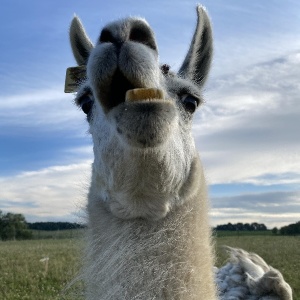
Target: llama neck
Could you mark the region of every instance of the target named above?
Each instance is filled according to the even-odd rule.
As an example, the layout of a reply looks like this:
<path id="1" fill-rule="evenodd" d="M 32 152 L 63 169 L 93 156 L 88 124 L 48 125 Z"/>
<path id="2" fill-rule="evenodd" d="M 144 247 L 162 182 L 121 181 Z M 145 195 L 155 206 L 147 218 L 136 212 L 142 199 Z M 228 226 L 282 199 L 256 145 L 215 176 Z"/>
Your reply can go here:
<path id="1" fill-rule="evenodd" d="M 91 192 L 89 196 L 88 213 L 90 222 L 88 247 L 87 252 L 88 262 L 86 268 L 87 293 L 89 299 L 180 299 L 215 299 L 215 291 L 212 271 L 213 259 L 207 213 L 206 193 L 204 179 L 200 174 L 197 196 L 180 206 L 174 209 L 164 218 L 158 221 L 150 221 L 138 219 L 130 220 L 124 220 L 114 217 L 104 206 L 103 202 L 90 199 L 94 197 Z"/>

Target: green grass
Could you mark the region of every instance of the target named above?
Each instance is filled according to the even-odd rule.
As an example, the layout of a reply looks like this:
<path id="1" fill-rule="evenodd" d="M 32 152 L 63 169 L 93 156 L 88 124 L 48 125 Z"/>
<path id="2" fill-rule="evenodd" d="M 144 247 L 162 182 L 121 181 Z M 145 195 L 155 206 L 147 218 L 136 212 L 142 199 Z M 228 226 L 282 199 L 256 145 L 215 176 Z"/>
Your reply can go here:
<path id="1" fill-rule="evenodd" d="M 80 267 L 79 265 L 82 242 L 80 238 L 73 238 L 71 239 L 51 239 L 23 241 L 0 242 L 0 299 L 10 300 L 27 299 L 33 300 L 80 299 L 80 297 L 73 294 L 84 289 L 80 283 L 76 284 L 71 288 L 64 292 L 66 287 L 76 276 Z M 282 272 L 286 280 L 292 287 L 294 291 L 294 300 L 300 300 L 300 237 L 272 236 L 254 236 L 240 235 L 238 236 L 225 236 L 216 238 L 217 260 L 217 266 L 225 264 L 227 258 L 221 246 L 225 245 L 242 248 L 248 251 L 255 252 L 263 257 L 268 263 Z M 48 270 L 45 263 L 40 261 L 41 258 L 49 257 L 48 266 Z"/>
<path id="2" fill-rule="evenodd" d="M 31 230 L 33 239 L 69 239 L 81 237 L 84 232 L 84 229 L 71 229 L 67 230 L 57 230 L 53 231 L 37 230 Z"/>
<path id="3" fill-rule="evenodd" d="M 273 231 L 267 230 L 265 231 L 215 231 L 213 232 L 216 237 L 234 236 L 236 237 L 243 236 L 260 236 L 273 235 L 272 232 Z"/>
<path id="4" fill-rule="evenodd" d="M 66 286 L 76 275 L 79 269 L 80 253 L 80 239 L 63 239 L 59 240 L 38 240 L 22 241 L 0 242 L 0 299 L 15 300 L 23 300 L 65 299 L 73 299 L 66 296 L 62 293 Z M 48 266 L 39 260 L 49 256 Z"/>

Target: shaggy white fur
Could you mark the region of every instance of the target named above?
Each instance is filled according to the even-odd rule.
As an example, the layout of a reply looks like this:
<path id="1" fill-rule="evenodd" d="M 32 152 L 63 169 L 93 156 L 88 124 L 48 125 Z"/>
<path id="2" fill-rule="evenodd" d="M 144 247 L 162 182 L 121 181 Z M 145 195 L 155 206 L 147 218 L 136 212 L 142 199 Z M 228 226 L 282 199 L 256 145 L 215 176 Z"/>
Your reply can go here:
<path id="1" fill-rule="evenodd" d="M 226 248 L 230 255 L 230 260 L 226 265 L 219 269 L 215 268 L 215 278 L 219 291 L 220 299 L 245 300 L 292 300 L 292 289 L 285 281 L 279 271 L 266 264 L 264 260 L 256 254 L 247 252 L 241 249 L 237 249 L 229 247 Z"/>
<path id="2" fill-rule="evenodd" d="M 168 66 L 159 66 L 157 45 L 153 31 L 145 20 L 138 18 L 129 18 L 110 23 L 103 29 L 95 46 L 89 40 L 79 19 L 75 16 L 70 27 L 70 39 L 74 55 L 79 65 L 86 65 L 86 79 L 81 83 L 75 101 L 87 115 L 94 146 L 94 159 L 87 207 L 88 219 L 88 235 L 86 251 L 86 265 L 84 271 L 87 299 L 146 299 L 186 299 L 217 299 L 213 272 L 214 258 L 208 216 L 208 205 L 205 180 L 201 164 L 191 133 L 193 113 L 202 102 L 201 89 L 206 80 L 212 57 L 212 35 L 210 22 L 204 7 L 197 7 L 198 21 L 191 45 L 178 74 L 170 72 Z M 148 99 L 144 96 L 134 101 L 126 101 L 126 92 L 140 88 L 147 92 L 154 89 L 160 90 L 157 99 Z M 237 265 L 242 271 L 232 277 L 241 279 L 249 270 L 245 253 L 238 250 L 232 250 L 236 254 L 232 264 Z M 227 267 L 216 273 L 221 293 L 227 299 L 243 299 L 227 294 L 227 277 L 221 277 Z M 250 275 L 242 282 L 257 293 L 257 276 Z M 268 288 L 263 293 L 277 290 Z M 292 299 L 283 295 L 281 299 Z"/>

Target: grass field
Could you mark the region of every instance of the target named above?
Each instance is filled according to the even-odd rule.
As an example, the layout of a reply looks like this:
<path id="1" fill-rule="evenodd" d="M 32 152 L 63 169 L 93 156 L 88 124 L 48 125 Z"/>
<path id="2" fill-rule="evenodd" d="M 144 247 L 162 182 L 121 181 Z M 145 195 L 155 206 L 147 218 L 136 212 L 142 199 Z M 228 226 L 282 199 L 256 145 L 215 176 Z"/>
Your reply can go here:
<path id="1" fill-rule="evenodd" d="M 84 233 L 84 229 L 71 229 L 69 230 L 57 230 L 53 231 L 37 230 L 31 230 L 32 232 L 32 239 L 39 239 L 37 240 L 44 239 L 70 239 L 77 238 L 81 237 Z"/>
<path id="2" fill-rule="evenodd" d="M 49 239 L 25 241 L 0 242 L 0 299 L 10 300 L 27 299 L 33 300 L 58 299 L 80 299 L 79 296 L 74 297 L 74 291 L 82 290 L 80 283 L 76 284 L 66 292 L 64 291 L 66 287 L 78 273 L 82 241 L 78 238 L 68 239 Z M 287 282 L 289 282 L 294 291 L 294 300 L 300 300 L 300 237 L 266 236 L 250 236 L 239 235 L 237 236 L 220 236 L 216 238 L 216 243 L 218 258 L 217 263 L 218 267 L 226 262 L 226 256 L 222 250 L 221 246 L 226 245 L 242 248 L 246 250 L 255 252 L 262 256 L 268 263 L 282 272 Z"/>
<path id="3" fill-rule="evenodd" d="M 75 298 L 65 296 L 62 292 L 68 284 L 76 275 L 79 269 L 80 253 L 80 239 L 51 239 L 22 241 L 0 242 L 0 299 L 21 300 L 71 299 Z"/>

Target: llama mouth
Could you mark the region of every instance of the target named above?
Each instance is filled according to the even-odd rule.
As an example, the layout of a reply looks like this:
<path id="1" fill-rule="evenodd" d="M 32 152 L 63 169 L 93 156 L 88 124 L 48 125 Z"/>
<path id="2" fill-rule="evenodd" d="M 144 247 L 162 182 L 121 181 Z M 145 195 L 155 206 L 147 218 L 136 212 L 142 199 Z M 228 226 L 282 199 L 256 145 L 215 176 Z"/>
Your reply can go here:
<path id="1" fill-rule="evenodd" d="M 102 101 L 104 106 L 109 110 L 117 106 L 125 101 L 127 91 L 136 88 L 122 73 L 119 69 L 118 69 L 113 76 L 111 83 L 110 90 L 107 97 L 106 101 Z"/>
<path id="2" fill-rule="evenodd" d="M 157 100 L 164 101 L 164 94 L 161 89 L 153 88 L 148 88 L 137 86 L 133 84 L 124 76 L 122 72 L 118 69 L 115 73 L 112 79 L 109 92 L 107 98 L 106 96 L 106 101 L 103 99 L 100 100 L 107 110 L 109 110 L 115 107 L 124 102 L 129 103 L 140 101 L 152 101 Z"/>
<path id="3" fill-rule="evenodd" d="M 145 101 L 151 101 L 160 100 L 164 100 L 164 94 L 162 90 L 161 89 L 151 88 L 138 88 L 136 89 L 132 89 L 127 91 L 126 94 L 125 102 Z"/>
<path id="4" fill-rule="evenodd" d="M 161 103 L 166 102 L 170 102 L 170 100 L 166 100 L 164 95 L 164 91 L 160 89 L 156 88 L 151 88 L 143 86 L 141 83 L 136 83 L 134 84 L 128 79 L 126 77 L 120 69 L 118 69 L 111 78 L 109 87 L 106 91 L 100 87 L 100 96 L 99 98 L 105 112 L 108 112 L 114 108 L 123 104 L 129 105 L 134 103 L 138 105 L 138 104 L 150 102 L 159 102 Z"/>

